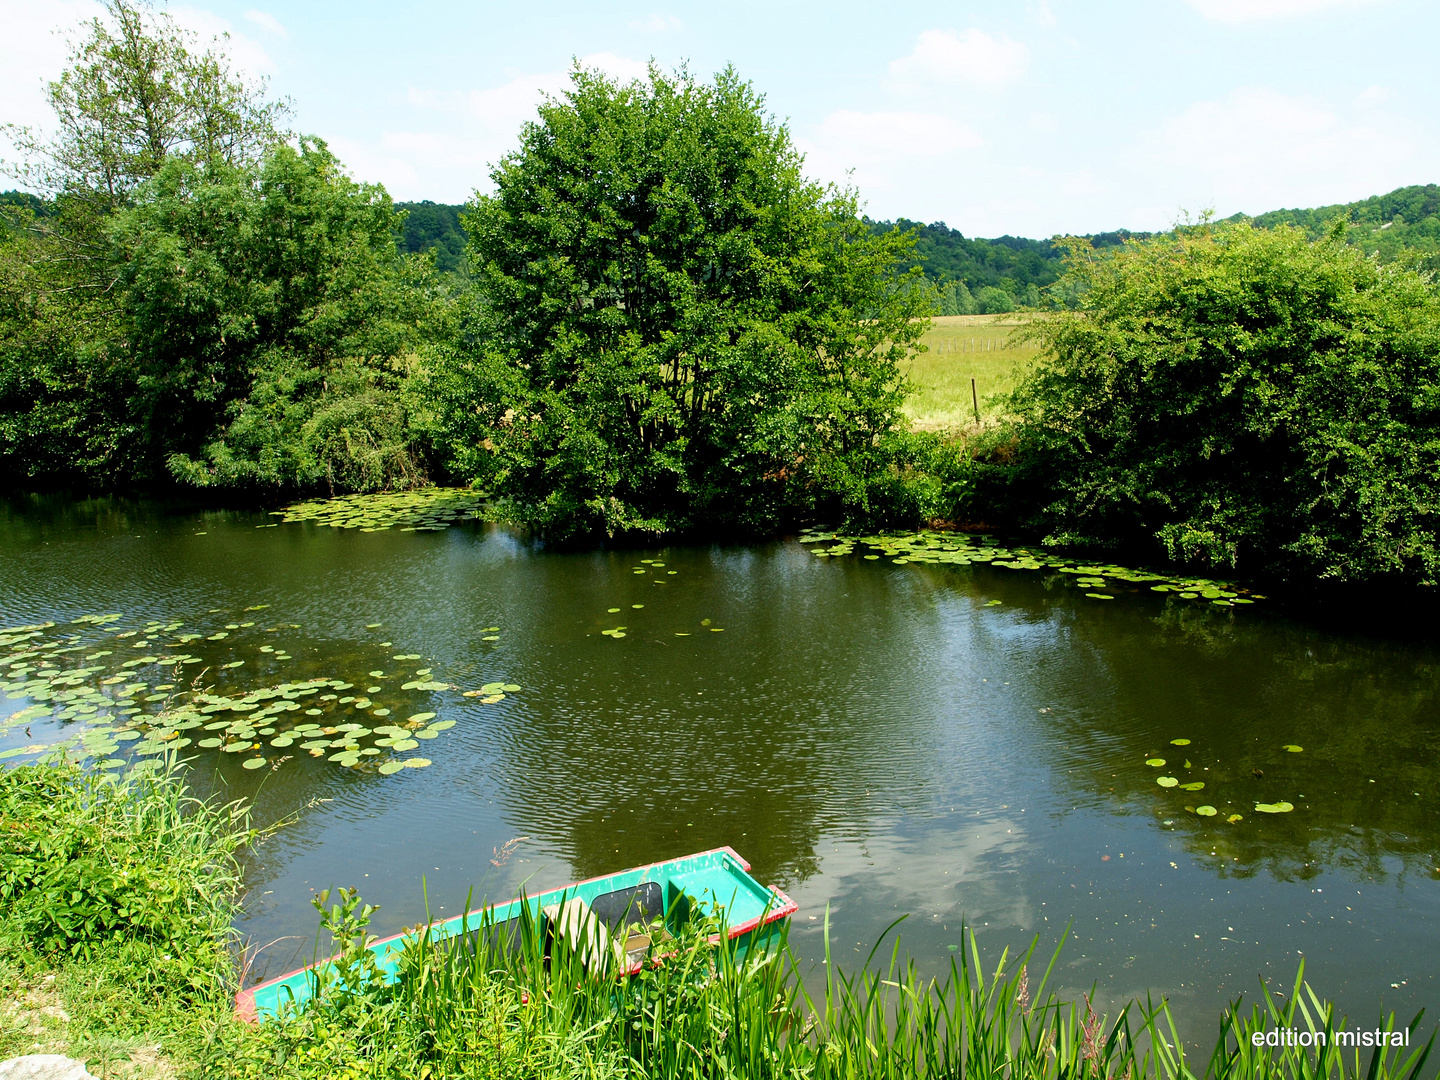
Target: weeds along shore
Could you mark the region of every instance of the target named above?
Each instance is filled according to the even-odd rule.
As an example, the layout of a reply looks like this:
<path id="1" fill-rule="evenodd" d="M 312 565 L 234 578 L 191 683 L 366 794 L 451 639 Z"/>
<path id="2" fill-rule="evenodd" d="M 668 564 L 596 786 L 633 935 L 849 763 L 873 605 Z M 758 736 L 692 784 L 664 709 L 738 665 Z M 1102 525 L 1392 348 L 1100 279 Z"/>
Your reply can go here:
<path id="1" fill-rule="evenodd" d="M 738 954 L 733 944 L 711 945 L 717 925 L 700 919 L 681 927 L 667 959 L 626 980 L 586 968 L 580 958 L 524 920 L 514 938 L 486 931 L 437 945 L 417 935 L 393 981 L 383 980 L 368 949 L 370 909 L 351 889 L 315 900 L 333 961 L 322 970 L 311 1002 L 258 1025 L 243 1024 L 232 1013 L 241 953 L 232 925 L 240 907 L 240 850 L 257 837 L 242 806 L 193 798 L 175 762 L 116 780 L 66 764 L 0 769 L 0 1058 L 57 1051 L 87 1060 L 95 1075 L 245 1078 L 478 1077 L 991 1077 L 1191 1080 L 1198 1077 L 1411 1080 L 1435 1076 L 1432 1028 L 1390 1015 L 1376 1025 L 1402 1047 L 1341 1048 L 1336 1032 L 1356 1030 L 1303 982 L 1229 1010 L 1211 1046 L 1184 1048 L 1164 998 L 1131 1003 L 1117 1016 L 1096 1016 L 1088 996 L 1062 1000 L 1050 987 L 1059 954 L 1009 953 L 985 961 L 972 933 L 939 978 L 925 976 L 888 933 L 860 970 L 846 974 L 829 961 L 807 990 L 803 963 L 783 938 L 764 953 Z"/>

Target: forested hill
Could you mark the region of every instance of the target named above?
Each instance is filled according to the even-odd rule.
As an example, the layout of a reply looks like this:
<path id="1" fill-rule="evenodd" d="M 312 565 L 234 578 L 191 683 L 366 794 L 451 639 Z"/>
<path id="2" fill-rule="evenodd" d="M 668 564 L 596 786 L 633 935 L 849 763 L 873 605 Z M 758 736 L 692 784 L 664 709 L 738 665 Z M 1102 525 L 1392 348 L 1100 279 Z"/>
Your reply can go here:
<path id="1" fill-rule="evenodd" d="M 903 219 L 868 222 L 875 233 L 915 227 L 925 275 L 942 289 L 942 313 L 1002 312 L 1024 303 L 1038 303 L 1038 291 L 1058 279 L 1061 268 L 1061 253 L 1051 240 L 1006 236 L 988 239 L 968 237 L 942 222 L 926 224 Z M 1360 201 L 1306 209 L 1279 209 L 1251 218 L 1260 228 L 1292 223 L 1318 238 L 1339 216 L 1350 222 L 1349 241 L 1389 260 L 1405 250 L 1418 250 L 1440 262 L 1440 184 L 1410 186 Z M 410 252 L 435 249 L 438 268 L 443 272 L 463 271 L 465 235 L 458 217 L 465 207 L 424 201 L 395 204 L 408 212 L 401 247 Z M 1088 239 L 1097 247 L 1117 246 L 1127 238 L 1148 235 L 1120 230 L 1089 235 Z"/>
<path id="2" fill-rule="evenodd" d="M 419 202 L 396 202 L 396 208 L 408 212 L 400 245 L 403 250 L 410 253 L 434 249 L 437 269 L 443 272 L 462 272 L 464 267 L 464 252 L 466 237 L 458 215 L 465 210 L 464 205 L 439 204 L 427 200 Z"/>
<path id="3" fill-rule="evenodd" d="M 1252 219 L 1257 226 L 1270 227 L 1284 223 L 1304 228 L 1312 237 L 1318 237 L 1339 217 L 1351 222 L 1348 234 L 1349 241 L 1386 259 L 1393 258 L 1405 250 L 1418 250 L 1431 257 L 1440 257 L 1440 184 L 1404 186 L 1389 193 L 1346 204 L 1338 204 L 1310 209 L 1282 209 L 1261 214 Z"/>
<path id="4" fill-rule="evenodd" d="M 969 238 L 942 222 L 925 224 L 902 218 L 894 221 L 869 221 L 871 229 L 877 233 L 914 228 L 917 232 L 917 253 L 924 258 L 922 266 L 927 277 L 941 287 L 941 314 L 996 313 L 1013 310 L 1017 304 L 1037 305 L 1040 301 L 1039 290 L 1056 281 L 1061 271 L 1061 251 L 1050 241 L 1007 236 L 991 239 Z M 1130 236 L 1145 236 L 1122 230 L 1088 236 L 1095 247 L 1117 246 Z"/>

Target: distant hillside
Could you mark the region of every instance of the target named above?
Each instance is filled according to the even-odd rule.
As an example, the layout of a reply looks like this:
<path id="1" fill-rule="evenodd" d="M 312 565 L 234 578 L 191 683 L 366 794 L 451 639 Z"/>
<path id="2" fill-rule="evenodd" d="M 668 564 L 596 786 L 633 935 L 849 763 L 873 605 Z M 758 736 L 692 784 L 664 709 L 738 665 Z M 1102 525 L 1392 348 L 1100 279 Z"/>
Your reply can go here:
<path id="1" fill-rule="evenodd" d="M 917 248 L 926 276 L 941 289 L 942 314 L 999 313 L 1039 301 L 1039 290 L 1057 280 L 1061 269 L 1061 253 L 1050 240 L 1007 236 L 989 239 L 968 237 L 942 222 L 927 224 L 902 219 L 868 222 L 873 231 L 917 228 Z M 1292 223 L 1318 238 L 1338 216 L 1350 222 L 1348 241 L 1390 260 L 1407 251 L 1420 251 L 1431 265 L 1440 269 L 1440 185 L 1414 185 L 1357 202 L 1307 209 L 1280 209 L 1251 218 L 1260 228 Z M 459 218 L 464 206 L 426 202 L 396 203 L 397 208 L 409 211 L 401 245 L 408 252 L 434 249 L 439 270 L 464 273 L 465 236 Z M 1121 230 L 1088 236 L 1096 247 L 1117 246 L 1127 238 L 1149 235 Z M 1230 220 L 1244 220 L 1247 215 L 1236 215 Z"/>
<path id="2" fill-rule="evenodd" d="M 458 215 L 465 209 L 463 205 L 439 204 L 426 200 L 419 202 L 397 202 L 395 208 L 408 212 L 400 245 L 403 250 L 410 253 L 434 249 L 437 269 L 443 273 L 463 272 L 466 237 Z"/>
<path id="3" fill-rule="evenodd" d="M 1258 227 L 1272 227 L 1281 223 L 1296 225 L 1315 237 L 1322 235 L 1332 222 L 1341 217 L 1351 223 L 1347 237 L 1350 242 L 1383 259 L 1393 259 L 1408 249 L 1422 252 L 1432 267 L 1440 268 L 1440 184 L 1405 186 L 1389 193 L 1346 204 L 1338 204 L 1310 209 L 1282 209 L 1260 214 L 1252 219 Z"/>
<path id="4" fill-rule="evenodd" d="M 1020 304 L 1034 305 L 1040 302 L 1039 290 L 1056 281 L 1061 270 L 1061 251 L 1050 241 L 1007 236 L 991 239 L 969 238 L 942 222 L 925 224 L 902 218 L 892 221 L 868 221 L 874 232 L 886 232 L 896 228 L 917 230 L 917 253 L 926 260 L 921 264 L 926 276 L 941 288 L 941 314 L 991 314 L 1014 310 Z M 1117 246 L 1127 237 L 1142 235 L 1121 231 L 1090 235 L 1089 239 L 1096 247 Z"/>

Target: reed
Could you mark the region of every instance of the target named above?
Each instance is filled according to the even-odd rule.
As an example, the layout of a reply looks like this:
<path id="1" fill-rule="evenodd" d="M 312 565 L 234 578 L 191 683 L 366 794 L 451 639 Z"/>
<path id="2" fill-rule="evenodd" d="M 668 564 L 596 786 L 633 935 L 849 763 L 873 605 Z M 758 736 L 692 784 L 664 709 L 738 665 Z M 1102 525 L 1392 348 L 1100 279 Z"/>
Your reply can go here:
<path id="1" fill-rule="evenodd" d="M 1412 1048 L 1402 1053 L 1255 1048 L 1250 1034 L 1293 1025 L 1332 1036 L 1344 1023 L 1303 981 L 1303 965 L 1288 998 L 1264 989 L 1261 1001 L 1245 1012 L 1239 1001 L 1228 1011 L 1208 1060 L 1187 1055 L 1165 1001 L 1132 1002 L 1113 1018 L 1095 1014 L 1090 995 L 1064 1001 L 1050 988 L 1064 940 L 1041 966 L 1034 945 L 1015 956 L 1008 949 L 987 969 L 971 931 L 941 977 L 925 977 L 895 939 L 879 963 L 880 942 L 861 969 L 848 974 L 837 970 L 827 944 L 822 983 L 812 995 L 782 927 L 750 949 L 729 941 L 718 918 L 691 918 L 640 975 L 618 979 L 608 960 L 590 963 L 562 939 L 548 940 L 530 914 L 507 928 L 483 922 L 465 937 L 437 943 L 420 927 L 407 945 L 398 978 L 388 983 L 364 968 L 367 911 L 348 893 L 323 915 L 336 945 L 336 962 L 319 975 L 311 1003 L 244 1034 L 225 1060 L 233 1075 L 334 1075 L 301 1064 L 345 1061 L 352 1076 L 743 1078 L 1005 1078 L 1009 1080 L 1200 1080 L 1421 1080 L 1435 1037 L 1419 1042 L 1419 1016 L 1410 1024 Z M 1397 1031 L 1393 1014 L 1379 1027 Z"/>

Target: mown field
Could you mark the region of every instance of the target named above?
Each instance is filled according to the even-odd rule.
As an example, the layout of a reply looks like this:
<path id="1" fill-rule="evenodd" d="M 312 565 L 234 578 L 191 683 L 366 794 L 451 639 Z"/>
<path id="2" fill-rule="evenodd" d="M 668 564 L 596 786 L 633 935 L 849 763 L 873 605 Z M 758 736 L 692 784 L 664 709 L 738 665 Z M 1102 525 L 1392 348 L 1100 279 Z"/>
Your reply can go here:
<path id="1" fill-rule="evenodd" d="M 1022 319 L 1013 315 L 991 316 L 976 315 L 935 317 L 932 329 L 921 339 L 929 350 L 916 358 L 905 372 L 914 386 L 905 410 L 916 430 L 955 431 L 976 427 L 971 382 L 973 377 L 982 420 L 994 413 L 993 398 L 1012 389 L 1019 370 L 1035 356 L 1037 347 L 1011 340 Z"/>

